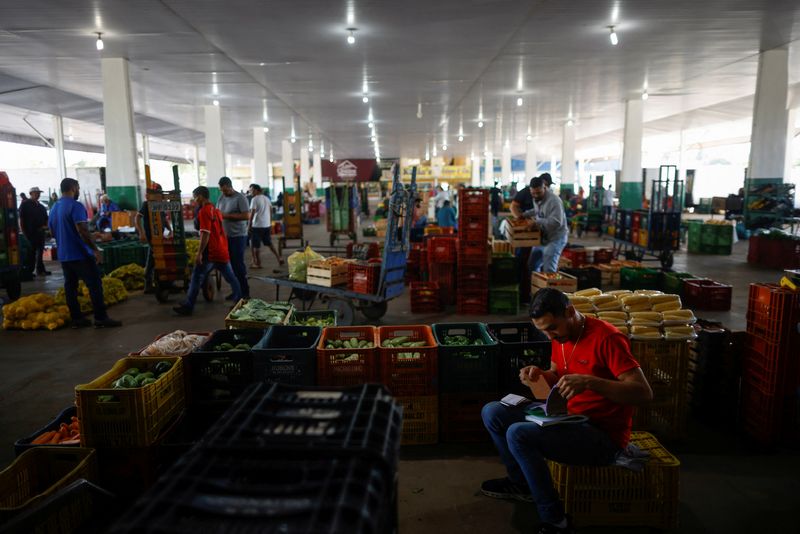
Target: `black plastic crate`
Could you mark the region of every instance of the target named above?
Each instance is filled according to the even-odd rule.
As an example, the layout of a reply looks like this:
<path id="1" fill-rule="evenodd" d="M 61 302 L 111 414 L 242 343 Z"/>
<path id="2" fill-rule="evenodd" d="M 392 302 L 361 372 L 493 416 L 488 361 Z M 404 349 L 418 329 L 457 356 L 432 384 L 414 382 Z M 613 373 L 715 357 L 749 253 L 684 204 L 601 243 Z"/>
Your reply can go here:
<path id="1" fill-rule="evenodd" d="M 296 533 L 338 534 L 379 534 L 393 532 L 396 528 L 396 491 L 394 475 L 384 470 L 382 463 L 374 459 L 357 456 L 318 458 L 311 459 L 274 457 L 267 454 L 233 454 L 221 451 L 194 450 L 191 455 L 177 464 L 114 525 L 108 531 L 112 533 L 169 532 L 175 533 L 224 532 L 271 534 Z"/>
<path id="2" fill-rule="evenodd" d="M 43 433 L 58 430 L 61 423 L 70 424 L 72 416 L 77 416 L 77 407 L 73 405 L 66 408 L 57 416 L 45 426 L 26 437 L 18 440 L 14 443 L 14 447 L 15 455 L 18 456 L 30 448 L 43 446 L 31 443 Z M 70 445 L 58 445 L 65 447 L 70 447 Z M 74 445 L 75 448 L 80 445 Z"/>
<path id="3" fill-rule="evenodd" d="M 529 388 L 519 381 L 519 371 L 523 366 L 534 365 L 545 370 L 549 370 L 551 362 L 551 343 L 546 336 L 529 322 L 510 322 L 508 323 L 488 323 L 487 327 L 492 336 L 497 340 L 499 345 L 498 368 L 499 376 L 498 380 L 500 393 L 513 393 L 531 398 L 532 393 Z"/>
<path id="4" fill-rule="evenodd" d="M 248 388 L 224 415 L 219 425 L 212 429 L 203 441 L 205 447 L 223 450 L 261 451 L 265 455 L 294 453 L 308 456 L 314 452 L 325 454 L 338 454 L 349 453 L 381 457 L 393 470 L 396 465 L 402 426 L 402 410 L 382 385 L 366 384 L 352 388 L 302 387 L 260 382 Z"/>
<path id="5" fill-rule="evenodd" d="M 577 281 L 577 289 L 579 290 L 593 288 L 601 288 L 602 272 L 598 269 L 594 267 L 588 267 L 584 268 L 563 268 L 562 271 L 576 277 Z"/>
<path id="6" fill-rule="evenodd" d="M 207 342 L 185 358 L 188 368 L 188 386 L 190 405 L 218 402 L 230 404 L 250 384 L 254 381 L 253 358 L 252 348 L 264 337 L 267 330 L 261 329 L 231 329 L 215 331 Z M 232 345 L 245 344 L 250 346 L 251 350 L 231 351 L 217 350 L 216 348 L 225 342 Z"/>
<path id="7" fill-rule="evenodd" d="M 291 326 L 277 326 L 271 327 L 266 336 L 253 348 L 254 362 L 254 373 L 257 380 L 265 380 L 297 385 L 316 385 L 317 347 L 322 331 L 321 327 Z"/>
<path id="8" fill-rule="evenodd" d="M 513 255 L 494 255 L 491 260 L 490 271 L 490 287 L 505 286 L 514 283 L 519 277 L 519 261 L 517 257 Z"/>
<path id="9" fill-rule="evenodd" d="M 485 325 L 481 323 L 443 323 L 432 325 L 434 336 L 439 347 L 439 354 L 440 392 L 454 393 L 484 391 L 496 391 L 498 386 L 497 377 L 497 356 L 498 344 L 488 332 Z M 451 336 L 465 336 L 472 340 L 480 339 L 484 343 L 460 346 L 446 345 L 446 338 Z"/>

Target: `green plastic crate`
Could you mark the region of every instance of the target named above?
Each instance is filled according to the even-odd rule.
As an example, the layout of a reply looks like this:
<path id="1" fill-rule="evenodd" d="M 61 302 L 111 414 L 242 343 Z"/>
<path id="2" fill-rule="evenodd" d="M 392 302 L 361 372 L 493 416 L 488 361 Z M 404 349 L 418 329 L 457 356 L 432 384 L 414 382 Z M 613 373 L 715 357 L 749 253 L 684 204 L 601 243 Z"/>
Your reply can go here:
<path id="1" fill-rule="evenodd" d="M 655 269 L 623 267 L 620 271 L 620 285 L 621 289 L 633 290 L 640 289 L 647 289 L 658 290 L 660 286 L 660 271 Z"/>
<path id="2" fill-rule="evenodd" d="M 687 272 L 664 272 L 662 276 L 662 285 L 661 289 L 664 293 L 681 295 L 683 287 L 683 279 L 691 278 L 695 278 L 695 276 Z"/>
<path id="3" fill-rule="evenodd" d="M 517 258 L 510 254 L 498 254 L 492 256 L 492 262 L 490 266 L 490 287 L 500 289 L 508 285 L 508 281 L 519 280 L 519 267 Z"/>
<path id="4" fill-rule="evenodd" d="M 519 285 L 494 288 L 490 288 L 488 300 L 489 304 L 489 314 L 509 314 L 516 315 L 519 311 Z"/>

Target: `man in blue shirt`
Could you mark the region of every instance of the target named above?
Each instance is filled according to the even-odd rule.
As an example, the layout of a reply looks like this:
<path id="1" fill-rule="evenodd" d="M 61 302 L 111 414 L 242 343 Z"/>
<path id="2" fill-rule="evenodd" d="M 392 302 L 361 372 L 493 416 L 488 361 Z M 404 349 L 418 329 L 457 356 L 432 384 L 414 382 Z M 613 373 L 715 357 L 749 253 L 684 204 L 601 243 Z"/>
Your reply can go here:
<path id="1" fill-rule="evenodd" d="M 436 215 L 437 223 L 439 227 L 456 227 L 456 214 L 455 210 L 451 206 L 449 200 L 445 200 L 442 207 L 441 207 Z"/>
<path id="2" fill-rule="evenodd" d="M 64 276 L 64 288 L 67 305 L 70 311 L 72 328 L 89 327 L 91 323 L 81 312 L 78 300 L 78 290 L 79 280 L 83 280 L 89 291 L 94 314 L 94 327 L 99 328 L 121 326 L 121 322 L 111 319 L 107 314 L 104 302 L 101 274 L 98 264 L 102 261 L 102 254 L 93 241 L 88 230 L 88 215 L 83 205 L 79 201 L 79 182 L 71 178 L 64 178 L 60 185 L 62 196 L 51 209 L 49 221 L 50 230 L 56 241 L 58 253 Z"/>

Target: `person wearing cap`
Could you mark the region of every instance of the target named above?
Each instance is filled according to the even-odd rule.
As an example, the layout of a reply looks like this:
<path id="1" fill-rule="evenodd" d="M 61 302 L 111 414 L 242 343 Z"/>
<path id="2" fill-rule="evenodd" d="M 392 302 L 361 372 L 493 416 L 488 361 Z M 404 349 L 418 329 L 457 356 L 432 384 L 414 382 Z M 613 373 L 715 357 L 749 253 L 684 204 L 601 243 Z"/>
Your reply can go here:
<path id="1" fill-rule="evenodd" d="M 247 269 L 245 263 L 245 252 L 247 248 L 248 232 L 248 227 L 250 216 L 250 208 L 246 198 L 243 194 L 233 189 L 231 178 L 224 176 L 217 182 L 222 193 L 217 202 L 217 208 L 222 214 L 222 223 L 227 239 L 231 266 L 240 285 L 242 296 L 246 299 L 250 299 L 249 286 L 247 279 Z M 225 298 L 231 301 L 234 297 L 233 293 Z"/>
<path id="2" fill-rule="evenodd" d="M 23 234 L 31 244 L 31 256 L 25 264 L 30 267 L 31 275 L 35 273 L 42 276 L 53 274 L 46 270 L 43 260 L 44 247 L 45 243 L 45 232 L 48 226 L 48 215 L 47 210 L 39 201 L 41 190 L 37 187 L 32 187 L 29 192 L 29 197 L 20 204 L 19 211 L 19 215 L 20 223 Z"/>
<path id="3" fill-rule="evenodd" d="M 153 285 L 154 261 L 152 246 L 152 234 L 150 216 L 150 212 L 147 200 L 145 200 L 136 214 L 135 219 L 135 225 L 141 242 L 151 244 L 148 248 L 148 252 L 145 269 L 145 293 L 151 293 L 154 289 Z M 171 222 L 162 211 L 161 216 L 161 225 L 171 234 L 172 231 Z M 151 182 L 152 191 L 161 192 L 162 188 L 159 183 Z"/>
<path id="4" fill-rule="evenodd" d="M 103 231 L 107 229 L 112 229 L 112 212 L 117 212 L 121 211 L 119 206 L 111 200 L 105 193 L 101 198 L 101 203 L 96 224 L 96 226 L 99 231 Z"/>

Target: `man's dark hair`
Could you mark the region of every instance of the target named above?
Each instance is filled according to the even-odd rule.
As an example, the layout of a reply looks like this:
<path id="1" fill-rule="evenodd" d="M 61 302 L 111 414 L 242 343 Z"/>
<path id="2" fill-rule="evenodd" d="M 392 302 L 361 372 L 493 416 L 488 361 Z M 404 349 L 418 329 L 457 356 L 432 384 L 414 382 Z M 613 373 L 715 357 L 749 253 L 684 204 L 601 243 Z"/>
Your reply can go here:
<path id="1" fill-rule="evenodd" d="M 445 200 L 443 204 L 444 207 L 448 207 L 450 206 L 450 202 L 449 200 Z"/>
<path id="2" fill-rule="evenodd" d="M 197 186 L 193 191 L 193 196 L 199 196 L 205 198 L 207 201 L 210 197 L 209 189 L 205 186 Z"/>
<path id="3" fill-rule="evenodd" d="M 537 188 L 542 187 L 544 183 L 542 178 L 540 177 L 535 177 L 531 179 L 530 183 L 530 187 L 533 188 Z"/>
<path id="4" fill-rule="evenodd" d="M 72 178 L 64 178 L 60 184 L 60 189 L 62 193 L 66 193 L 70 191 L 74 188 L 79 185 L 78 181 Z"/>
<path id="5" fill-rule="evenodd" d="M 232 182 L 230 178 L 226 176 L 224 176 L 219 179 L 218 184 L 220 187 L 227 186 L 231 186 L 232 188 Z"/>
<path id="6" fill-rule="evenodd" d="M 556 317 L 562 317 L 566 314 L 566 309 L 569 305 L 569 300 L 563 292 L 553 288 L 542 288 L 536 294 L 530 305 L 530 318 L 537 319 L 549 313 Z"/>
<path id="7" fill-rule="evenodd" d="M 552 178 L 550 174 L 546 172 L 539 176 L 549 188 L 552 184 Z"/>
<path id="8" fill-rule="evenodd" d="M 257 184 L 251 184 L 250 187 L 256 191 L 261 192 L 262 190 L 261 186 Z"/>

